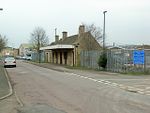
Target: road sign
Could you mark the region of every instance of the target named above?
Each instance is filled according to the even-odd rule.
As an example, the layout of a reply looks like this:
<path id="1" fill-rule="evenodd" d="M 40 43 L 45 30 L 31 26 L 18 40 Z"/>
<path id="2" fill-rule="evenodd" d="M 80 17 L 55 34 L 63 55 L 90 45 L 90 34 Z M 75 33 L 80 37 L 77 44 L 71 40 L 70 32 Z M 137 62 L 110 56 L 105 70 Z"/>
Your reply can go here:
<path id="1" fill-rule="evenodd" d="M 145 56 L 145 51 L 143 50 L 134 50 L 133 53 L 133 63 L 136 64 L 144 64 Z"/>

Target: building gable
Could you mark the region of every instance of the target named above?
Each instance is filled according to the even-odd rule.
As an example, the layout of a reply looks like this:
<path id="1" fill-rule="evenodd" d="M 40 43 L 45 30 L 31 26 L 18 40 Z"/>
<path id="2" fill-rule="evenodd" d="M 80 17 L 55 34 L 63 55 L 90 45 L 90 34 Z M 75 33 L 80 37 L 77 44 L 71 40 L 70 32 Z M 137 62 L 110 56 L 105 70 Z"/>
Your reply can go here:
<path id="1" fill-rule="evenodd" d="M 81 35 L 79 36 L 81 37 L 79 37 L 77 42 L 80 48 L 80 50 L 89 50 L 87 51 L 92 50 L 100 50 L 102 48 L 96 40 L 91 34 L 90 32 L 86 32 Z"/>

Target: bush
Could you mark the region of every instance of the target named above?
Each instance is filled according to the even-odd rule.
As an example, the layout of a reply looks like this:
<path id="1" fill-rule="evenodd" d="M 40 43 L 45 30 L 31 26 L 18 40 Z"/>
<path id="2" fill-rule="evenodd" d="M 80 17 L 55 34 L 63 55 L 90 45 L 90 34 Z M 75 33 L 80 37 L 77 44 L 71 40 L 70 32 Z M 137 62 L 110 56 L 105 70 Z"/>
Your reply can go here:
<path id="1" fill-rule="evenodd" d="M 106 69 L 107 61 L 107 56 L 104 52 L 102 55 L 101 54 L 98 60 L 98 63 L 99 67 L 103 67 L 101 68 Z"/>

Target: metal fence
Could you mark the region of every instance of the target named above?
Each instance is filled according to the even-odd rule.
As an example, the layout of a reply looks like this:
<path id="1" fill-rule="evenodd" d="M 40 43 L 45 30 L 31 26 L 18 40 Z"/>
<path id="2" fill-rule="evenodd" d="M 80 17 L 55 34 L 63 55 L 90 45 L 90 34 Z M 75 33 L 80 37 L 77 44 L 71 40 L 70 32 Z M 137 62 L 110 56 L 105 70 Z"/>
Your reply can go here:
<path id="1" fill-rule="evenodd" d="M 107 69 L 108 71 L 117 72 L 148 72 L 150 68 L 150 50 L 142 50 L 144 51 L 143 62 L 144 63 L 139 63 L 139 64 L 134 62 L 135 58 L 134 57 L 134 51 L 136 50 L 117 49 L 119 50 L 108 50 L 107 53 Z M 140 49 L 139 51 L 141 51 Z"/>
<path id="2" fill-rule="evenodd" d="M 134 51 L 136 50 L 119 49 L 113 49 L 111 50 L 107 50 L 107 71 L 116 72 L 148 72 L 150 69 L 150 50 L 144 50 L 144 63 L 142 64 L 135 64 L 134 61 Z M 98 60 L 100 56 L 102 53 L 102 51 L 82 51 L 80 55 L 80 63 L 82 67 L 92 68 L 95 69 L 99 69 L 98 62 Z"/>
<path id="3" fill-rule="evenodd" d="M 38 53 L 35 52 L 31 54 L 32 58 L 32 61 L 37 62 L 45 62 L 45 55 L 44 54 L 46 53 L 42 52 Z"/>
<path id="4" fill-rule="evenodd" d="M 82 51 L 80 54 L 80 63 L 82 67 L 93 68 L 94 69 L 98 69 L 99 68 L 98 63 L 99 56 L 102 54 L 102 51 Z"/>

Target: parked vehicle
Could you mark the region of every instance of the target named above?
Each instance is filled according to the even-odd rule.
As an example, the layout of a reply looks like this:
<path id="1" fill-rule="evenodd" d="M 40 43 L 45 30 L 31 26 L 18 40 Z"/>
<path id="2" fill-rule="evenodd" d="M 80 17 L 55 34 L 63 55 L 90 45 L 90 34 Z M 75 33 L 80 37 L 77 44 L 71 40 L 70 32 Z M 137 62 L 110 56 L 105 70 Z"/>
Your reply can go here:
<path id="1" fill-rule="evenodd" d="M 32 60 L 32 57 L 28 56 L 27 55 L 26 60 Z"/>
<path id="2" fill-rule="evenodd" d="M 3 60 L 4 64 L 4 68 L 5 67 L 11 66 L 16 67 L 16 59 L 13 57 L 8 57 L 4 58 L 4 62 Z"/>

